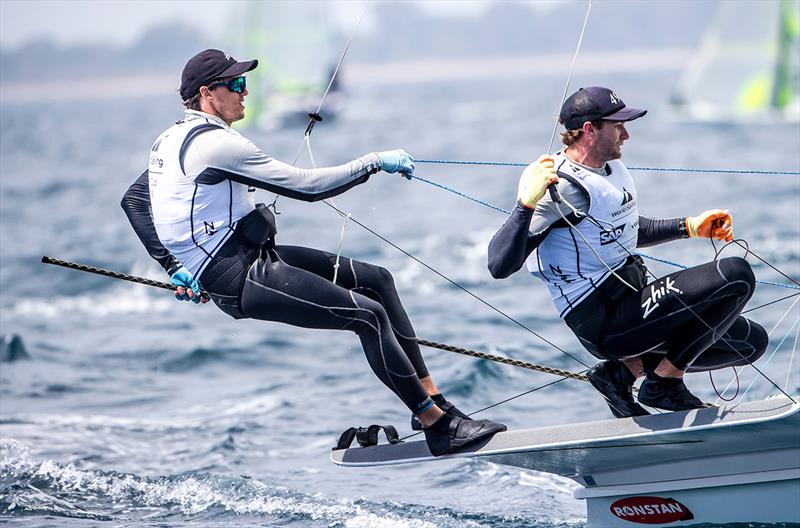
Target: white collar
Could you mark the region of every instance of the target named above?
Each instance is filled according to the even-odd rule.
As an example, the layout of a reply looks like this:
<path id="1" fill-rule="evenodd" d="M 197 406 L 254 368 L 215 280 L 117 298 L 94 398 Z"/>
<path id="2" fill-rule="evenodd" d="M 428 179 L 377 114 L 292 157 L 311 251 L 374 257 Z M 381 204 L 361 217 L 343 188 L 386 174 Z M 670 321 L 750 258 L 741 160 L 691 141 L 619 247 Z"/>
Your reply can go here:
<path id="1" fill-rule="evenodd" d="M 216 116 L 197 110 L 187 109 L 185 112 L 185 120 L 187 121 L 200 118 L 212 121 L 214 123 L 226 128 L 230 127 L 220 118 Z"/>

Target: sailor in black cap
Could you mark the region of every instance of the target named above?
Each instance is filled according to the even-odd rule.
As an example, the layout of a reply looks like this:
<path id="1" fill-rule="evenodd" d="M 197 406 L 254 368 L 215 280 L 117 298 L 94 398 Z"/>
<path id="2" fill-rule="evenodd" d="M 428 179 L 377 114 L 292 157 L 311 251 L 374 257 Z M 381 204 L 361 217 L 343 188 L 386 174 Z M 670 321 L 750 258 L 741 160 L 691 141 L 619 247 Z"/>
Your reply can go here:
<path id="1" fill-rule="evenodd" d="M 735 256 L 677 272 L 649 283 L 642 259 L 634 255 L 635 249 L 689 237 L 701 237 L 729 241 L 734 238 L 730 212 L 710 209 L 697 216 L 655 220 L 638 214 L 636 186 L 621 159 L 623 143 L 630 137 L 625 124 L 646 115 L 646 110 L 627 107 L 616 93 L 605 87 L 582 88 L 565 100 L 560 113 L 564 148 L 556 154 L 543 156 L 525 169 L 520 180 L 517 206 L 489 245 L 489 269 L 494 278 L 506 278 L 526 264 L 531 274 L 545 282 L 560 315 L 590 353 L 604 360 L 586 372 L 592 385 L 604 395 L 615 417 L 625 417 L 649 414 L 633 399 L 632 388 L 637 378 L 645 376 L 637 401 L 649 406 L 674 411 L 704 407 L 704 403 L 689 392 L 683 381 L 683 374 L 751 363 L 764 353 L 769 339 L 761 326 L 739 315 L 754 291 L 755 280 L 748 262 Z M 562 201 L 558 204 L 545 190 L 557 182 Z"/>
<path id="2" fill-rule="evenodd" d="M 306 247 L 277 245 L 275 217 L 264 204 L 255 204 L 252 191 L 258 188 L 303 201 L 317 201 L 340 194 L 380 171 L 412 175 L 414 160 L 403 150 L 370 153 L 339 166 L 303 170 L 269 156 L 229 125 L 244 118 L 244 100 L 248 93 L 244 74 L 258 66 L 257 60 L 240 62 L 219 50 L 208 49 L 190 58 L 183 71 L 180 93 L 187 109 L 183 119 L 160 135 L 151 148 L 148 168 L 130 188 L 121 203 L 148 252 L 168 271 L 179 296 L 199 301 L 200 282 L 220 309 L 234 318 L 251 318 L 281 322 L 306 328 L 349 330 L 358 334 L 372 371 L 413 413 L 412 424 L 423 429 L 432 454 L 441 455 L 505 430 L 505 426 L 486 420 L 470 420 L 440 394 L 426 369 L 413 328 L 402 305 L 390 273 L 383 268 L 341 257 L 337 280 L 333 283 L 336 255 Z"/>

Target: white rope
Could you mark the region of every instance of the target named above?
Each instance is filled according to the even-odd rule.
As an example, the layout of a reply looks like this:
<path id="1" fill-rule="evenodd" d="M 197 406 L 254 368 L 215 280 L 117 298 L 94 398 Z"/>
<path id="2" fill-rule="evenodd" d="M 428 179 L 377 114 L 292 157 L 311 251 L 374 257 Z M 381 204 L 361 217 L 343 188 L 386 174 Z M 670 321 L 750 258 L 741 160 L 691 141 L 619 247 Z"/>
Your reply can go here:
<path id="1" fill-rule="evenodd" d="M 759 378 L 756 375 L 742 394 L 741 398 L 743 399 Z M 771 359 L 777 352 L 779 348 L 781 343 L 779 344 L 764 364 L 764 365 L 768 364 Z M 790 333 L 800 322 L 800 316 L 794 322 L 789 329 Z M 783 390 L 784 394 L 787 393 Z"/>
<path id="2" fill-rule="evenodd" d="M 576 61 L 578 57 L 589 16 L 592 4 L 592 0 L 589 0 L 589 2 L 586 13 L 581 32 L 568 76 L 563 95 L 559 104 L 559 109 L 558 113 L 560 113 L 560 109 L 566 98 L 568 92 Z M 548 147 L 546 151 L 548 154 L 551 150 L 559 123 L 558 115 L 555 119 L 553 130 Z"/>
<path id="3" fill-rule="evenodd" d="M 571 229 L 578 234 L 587 246 L 595 256 L 612 275 L 635 292 L 638 292 L 639 290 L 626 281 L 610 267 L 607 263 L 596 251 L 591 244 L 576 226 L 569 221 L 558 206 L 558 204 L 554 204 L 555 209 L 556 209 L 564 222 L 568 224 Z M 578 212 L 576 208 L 562 197 L 561 200 L 569 206 L 573 211 Z M 581 213 L 586 219 L 590 218 L 588 215 Z"/>
<path id="4" fill-rule="evenodd" d="M 336 284 L 340 265 L 340 259 L 343 247 L 345 230 L 347 223 L 351 216 L 351 213 L 347 213 L 344 219 L 341 230 L 340 234 L 340 238 L 335 261 L 334 268 L 333 284 Z"/>
<path id="5" fill-rule="evenodd" d="M 369 6 L 371 0 L 367 0 L 361 14 L 341 55 L 339 59 L 329 82 L 318 106 L 316 112 L 318 115 L 328 94 L 339 71 L 341 65 L 345 57 L 365 15 Z"/>
<path id="6" fill-rule="evenodd" d="M 786 317 L 794 306 L 800 301 L 800 297 L 797 297 L 791 304 L 768 333 L 768 337 L 771 337 L 774 332 Z M 735 381 L 733 378 L 728 384 L 721 392 L 725 394 Z M 714 404 L 716 405 L 722 400 L 718 397 Z M 753 380 L 753 383 L 757 379 L 757 375 Z M 773 353 L 773 355 L 777 350 L 777 348 Z M 746 392 L 742 394 L 742 398 Z"/>
<path id="7" fill-rule="evenodd" d="M 800 337 L 800 325 L 798 325 L 796 332 L 788 367 L 786 381 L 785 385 L 785 389 L 788 393 L 789 389 L 790 377 L 791 377 L 793 361 L 797 350 L 798 340 Z"/>
<path id="8" fill-rule="evenodd" d="M 322 108 L 326 98 L 338 74 L 344 59 L 349 51 L 351 45 L 370 4 L 370 0 L 367 0 L 356 24 L 353 29 L 344 49 L 341 54 L 325 90 L 320 100 L 319 104 L 315 113 L 318 115 Z M 334 265 L 333 285 L 337 282 L 344 241 L 345 230 L 347 223 L 351 216 L 351 213 L 344 213 L 336 206 L 332 199 L 323 201 L 334 208 L 344 219 L 340 233 L 340 237 Z M 296 166 L 300 153 L 305 145 L 312 168 L 317 169 L 316 164 L 310 142 L 311 131 L 313 128 L 313 120 L 304 134 L 303 139 L 296 152 L 293 160 L 292 165 Z"/>

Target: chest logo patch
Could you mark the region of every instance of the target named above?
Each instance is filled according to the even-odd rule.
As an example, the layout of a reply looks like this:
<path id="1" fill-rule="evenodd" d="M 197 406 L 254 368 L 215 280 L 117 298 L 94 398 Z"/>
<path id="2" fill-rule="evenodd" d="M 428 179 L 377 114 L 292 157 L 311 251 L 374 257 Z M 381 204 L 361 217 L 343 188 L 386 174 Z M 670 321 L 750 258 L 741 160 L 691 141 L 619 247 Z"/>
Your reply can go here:
<path id="1" fill-rule="evenodd" d="M 600 231 L 600 245 L 607 245 L 612 243 L 618 240 L 622 235 L 627 224 L 623 224 L 619 226 L 614 226 L 610 229 Z"/>

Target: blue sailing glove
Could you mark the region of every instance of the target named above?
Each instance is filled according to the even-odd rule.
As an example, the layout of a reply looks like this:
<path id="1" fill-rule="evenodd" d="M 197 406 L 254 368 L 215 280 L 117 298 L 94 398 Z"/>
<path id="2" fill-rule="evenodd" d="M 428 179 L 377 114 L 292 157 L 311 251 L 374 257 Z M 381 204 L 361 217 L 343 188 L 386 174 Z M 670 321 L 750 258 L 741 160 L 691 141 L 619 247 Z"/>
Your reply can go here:
<path id="1" fill-rule="evenodd" d="M 379 152 L 377 154 L 381 164 L 381 169 L 388 173 L 392 173 L 399 172 L 409 179 L 413 176 L 415 166 L 413 158 L 408 153 L 401 149 L 396 150 Z"/>
<path id="2" fill-rule="evenodd" d="M 182 266 L 171 275 L 171 284 L 176 286 L 175 299 L 187 301 L 190 300 L 196 304 L 202 300 L 200 294 L 202 287 L 185 266 Z"/>

